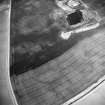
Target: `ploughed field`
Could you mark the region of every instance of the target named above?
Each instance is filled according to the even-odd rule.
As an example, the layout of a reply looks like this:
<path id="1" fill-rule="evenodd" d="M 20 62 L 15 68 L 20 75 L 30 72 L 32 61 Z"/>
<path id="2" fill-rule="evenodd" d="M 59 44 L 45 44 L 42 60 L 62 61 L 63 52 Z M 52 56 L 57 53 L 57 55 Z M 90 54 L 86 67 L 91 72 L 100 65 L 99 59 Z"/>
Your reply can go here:
<path id="1" fill-rule="evenodd" d="M 24 73 L 13 78 L 15 85 L 16 94 L 21 104 L 22 105 L 30 105 L 28 104 L 35 105 L 59 105 L 63 103 L 72 98 L 78 94 L 82 91 L 86 89 L 90 86 L 95 83 L 102 77 L 105 75 L 105 36 L 99 34 L 91 38 L 88 38 L 79 43 L 78 45 L 66 52 L 61 56 L 47 63 L 36 69 L 33 69 L 28 72 Z"/>
<path id="2" fill-rule="evenodd" d="M 64 21 L 63 23 L 61 18 L 57 24 L 55 24 L 54 20 L 50 20 L 48 14 L 53 8 L 57 8 L 53 1 L 48 3 L 47 6 L 45 2 L 41 5 L 42 11 L 38 9 L 40 6 L 37 1 L 37 5 L 32 2 L 26 2 L 23 0 L 23 2 L 18 2 L 19 5 L 14 5 L 11 16 L 11 66 L 11 80 L 14 91 L 18 101 L 22 105 L 58 105 L 62 104 L 80 93 L 95 83 L 101 78 L 105 75 L 105 27 L 104 25 L 94 30 L 91 30 L 87 32 L 82 32 L 78 34 L 73 34 L 67 41 L 60 38 L 59 35 L 61 30 L 67 28 Z M 46 0 L 45 1 L 50 1 Z"/>

